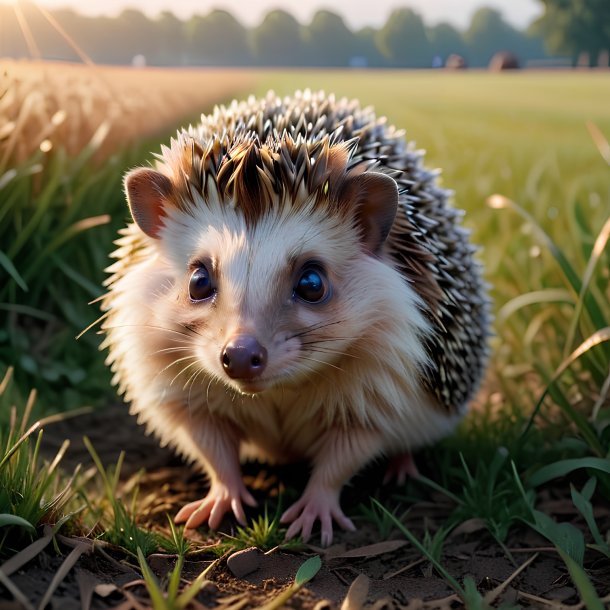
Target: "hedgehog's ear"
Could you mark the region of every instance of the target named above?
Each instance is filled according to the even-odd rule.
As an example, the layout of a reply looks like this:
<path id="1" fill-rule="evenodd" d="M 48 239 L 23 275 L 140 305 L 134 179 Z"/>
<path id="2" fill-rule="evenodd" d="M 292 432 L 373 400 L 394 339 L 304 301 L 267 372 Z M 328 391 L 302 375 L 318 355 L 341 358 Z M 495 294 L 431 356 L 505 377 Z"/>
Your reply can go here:
<path id="1" fill-rule="evenodd" d="M 355 218 L 362 231 L 362 242 L 366 250 L 374 254 L 378 252 L 387 238 L 395 219 L 398 203 L 398 188 L 394 179 L 384 174 L 372 171 L 363 173 L 347 179 L 346 194 L 356 206 Z"/>
<path id="2" fill-rule="evenodd" d="M 162 226 L 163 210 L 171 196 L 173 187 L 169 178 L 153 169 L 145 168 L 139 168 L 129 172 L 125 177 L 124 184 L 129 206 L 133 219 L 143 232 L 151 237 L 158 239 L 160 230 Z"/>

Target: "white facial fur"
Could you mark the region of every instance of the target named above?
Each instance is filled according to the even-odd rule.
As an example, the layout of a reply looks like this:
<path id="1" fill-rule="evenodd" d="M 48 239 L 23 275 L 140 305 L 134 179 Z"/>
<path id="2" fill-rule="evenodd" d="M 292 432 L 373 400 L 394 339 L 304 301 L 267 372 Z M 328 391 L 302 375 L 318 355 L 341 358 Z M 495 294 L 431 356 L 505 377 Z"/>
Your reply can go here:
<path id="1" fill-rule="evenodd" d="M 221 349 L 232 336 L 243 332 L 254 335 L 269 352 L 268 364 L 260 380 L 265 389 L 281 384 L 291 385 L 308 373 L 324 376 L 331 363 L 341 359 L 341 354 L 363 331 L 355 321 L 363 302 L 374 300 L 375 285 L 368 286 L 358 276 L 358 267 L 366 277 L 367 268 L 376 263 L 360 249 L 355 229 L 337 224 L 337 220 L 307 206 L 301 207 L 297 213 L 287 211 L 271 212 L 252 227 L 247 227 L 241 212 L 230 206 L 207 206 L 202 203 L 194 211 L 193 217 L 185 217 L 183 213 L 173 213 L 166 222 L 162 233 L 161 246 L 175 272 L 176 286 L 187 287 L 189 275 L 187 269 L 192 261 L 206 261 L 217 289 L 217 295 L 207 303 L 190 303 L 184 298 L 180 313 L 180 322 L 205 328 L 205 338 L 193 347 L 207 372 L 239 390 L 243 387 L 226 376 L 220 363 Z M 307 261 L 316 261 L 326 270 L 332 293 L 328 300 L 320 304 L 306 304 L 293 295 L 294 284 L 301 268 Z M 313 326 L 325 326 L 318 331 L 295 337 Z M 315 346 L 302 346 L 317 338 L 324 339 Z"/>
<path id="2" fill-rule="evenodd" d="M 449 433 L 460 419 L 460 413 L 450 416 L 438 410 L 420 386 L 420 369 L 428 360 L 422 341 L 430 330 L 417 295 L 387 261 L 364 252 L 354 228 L 323 212 L 299 205 L 300 211 L 280 206 L 249 228 L 238 210 L 229 205 L 202 201 L 189 213 L 170 209 L 158 240 L 145 237 L 133 225 L 124 239 L 125 247 L 138 238 L 146 243 L 141 262 L 131 265 L 126 274 L 113 284 L 113 309 L 107 323 L 109 358 L 133 411 L 167 443 L 173 444 L 191 458 L 199 458 L 181 438 L 199 412 L 222 415 L 243 430 L 245 440 L 274 458 L 314 457 L 318 441 L 333 427 L 356 425 L 380 430 L 387 453 L 420 447 Z M 249 387 L 229 378 L 221 368 L 221 351 L 228 339 L 238 332 L 252 333 L 268 351 L 268 364 L 257 385 Z M 300 265 L 311 258 L 324 266 L 333 290 L 330 298 L 322 304 L 306 304 L 293 297 L 294 282 Z M 194 261 L 207 263 L 218 292 L 209 303 L 192 303 L 187 288 Z M 308 327 L 319 328 L 306 335 L 296 336 Z"/>

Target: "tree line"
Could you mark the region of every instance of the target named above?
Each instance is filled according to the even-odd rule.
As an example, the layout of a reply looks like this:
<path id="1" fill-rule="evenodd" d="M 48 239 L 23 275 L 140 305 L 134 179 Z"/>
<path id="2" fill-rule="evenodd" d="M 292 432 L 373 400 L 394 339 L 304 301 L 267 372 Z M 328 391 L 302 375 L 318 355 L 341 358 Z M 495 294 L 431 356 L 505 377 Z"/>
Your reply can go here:
<path id="1" fill-rule="evenodd" d="M 381 28 L 366 27 L 353 32 L 341 16 L 329 10 L 319 10 L 308 24 L 299 23 L 288 11 L 271 10 L 256 27 L 247 28 L 230 12 L 218 9 L 183 21 L 167 10 L 154 19 L 135 9 L 126 9 L 116 17 L 88 17 L 69 9 L 48 11 L 53 19 L 95 63 L 130 64 L 136 56 L 150 65 L 247 66 L 353 66 L 421 68 L 442 65 L 450 55 L 459 55 L 471 67 L 485 67 L 497 51 L 510 51 L 523 63 L 548 56 L 548 52 L 576 54 L 578 46 L 563 44 L 554 25 L 567 17 L 561 14 L 562 0 L 544 0 L 546 11 L 539 21 L 523 31 L 510 25 L 498 10 L 482 7 L 474 13 L 468 26 L 461 30 L 446 22 L 431 26 L 426 24 L 419 13 L 407 7 L 395 9 Z M 66 39 L 32 3 L 20 2 L 19 15 L 14 6 L 0 4 L 0 56 L 21 57 L 36 55 L 49 59 L 72 60 L 77 57 Z M 580 0 L 585 3 L 603 5 L 608 0 Z M 602 33 L 600 45 L 608 42 Z"/>

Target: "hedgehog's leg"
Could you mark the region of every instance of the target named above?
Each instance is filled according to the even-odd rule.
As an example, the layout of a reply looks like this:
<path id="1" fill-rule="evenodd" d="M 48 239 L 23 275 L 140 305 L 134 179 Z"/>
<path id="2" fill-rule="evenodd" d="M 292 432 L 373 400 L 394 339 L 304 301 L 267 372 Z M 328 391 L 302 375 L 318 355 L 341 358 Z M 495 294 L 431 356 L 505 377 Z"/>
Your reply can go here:
<path id="1" fill-rule="evenodd" d="M 186 522 L 186 528 L 196 528 L 207 521 L 210 528 L 215 529 L 219 526 L 225 513 L 231 510 L 239 523 L 246 525 L 246 520 L 242 502 L 255 507 L 256 502 L 243 483 L 239 461 L 239 435 L 233 427 L 221 421 L 208 419 L 199 422 L 189 421 L 190 429 L 183 428 L 180 448 L 204 466 L 210 481 L 209 493 L 202 499 L 188 504 L 179 511 L 174 519 L 176 523 Z"/>
<path id="2" fill-rule="evenodd" d="M 419 472 L 416 464 L 411 452 L 406 450 L 406 452 L 396 455 L 390 458 L 385 476 L 384 477 L 383 483 L 386 484 L 394 480 L 399 486 L 405 483 L 407 478 L 419 478 Z"/>
<path id="3" fill-rule="evenodd" d="M 351 520 L 344 514 L 340 506 L 339 499 L 342 486 L 367 463 L 383 450 L 383 437 L 379 432 L 359 429 L 346 430 L 331 430 L 323 439 L 315 458 L 312 474 L 301 498 L 281 516 L 281 523 L 291 523 L 286 534 L 287 540 L 300 534 L 305 541 L 310 537 L 313 526 L 317 520 L 321 522 L 321 541 L 323 546 L 331 545 L 333 534 L 333 519 L 345 530 L 353 531 L 355 527 Z"/>

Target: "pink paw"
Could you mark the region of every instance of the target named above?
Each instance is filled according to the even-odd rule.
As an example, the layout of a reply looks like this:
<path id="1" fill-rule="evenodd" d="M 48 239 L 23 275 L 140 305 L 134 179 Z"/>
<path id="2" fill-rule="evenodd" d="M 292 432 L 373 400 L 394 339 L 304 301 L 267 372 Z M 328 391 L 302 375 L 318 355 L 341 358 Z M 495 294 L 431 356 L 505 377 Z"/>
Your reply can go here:
<path id="1" fill-rule="evenodd" d="M 393 480 L 399 485 L 405 484 L 407 477 L 414 478 L 419 478 L 419 473 L 417 467 L 413 458 L 411 452 L 406 452 L 393 456 L 389 461 L 386 473 L 383 480 L 383 484 L 387 484 Z"/>
<path id="2" fill-rule="evenodd" d="M 305 491 L 302 497 L 285 512 L 280 520 L 283 524 L 292 522 L 286 533 L 286 540 L 301 534 L 303 540 L 307 541 L 310 537 L 314 523 L 319 520 L 321 524 L 321 542 L 323 546 L 328 546 L 332 543 L 333 533 L 333 520 L 337 522 L 339 526 L 348 531 L 352 531 L 356 529 L 352 521 L 342 511 L 339 504 L 339 491 L 323 489 Z"/>
<path id="3" fill-rule="evenodd" d="M 185 522 L 185 527 L 191 529 L 197 528 L 207 521 L 210 528 L 215 529 L 219 526 L 224 515 L 231 509 L 239 524 L 246 525 L 246 519 L 242 504 L 243 501 L 248 505 L 253 507 L 257 505 L 255 500 L 241 482 L 231 487 L 219 482 L 213 483 L 206 497 L 202 499 L 188 504 L 179 511 L 174 519 L 176 523 Z"/>

